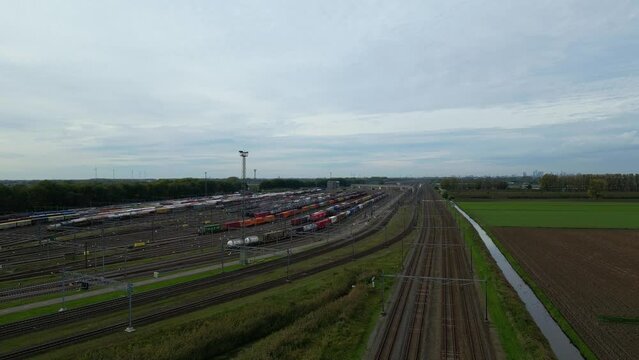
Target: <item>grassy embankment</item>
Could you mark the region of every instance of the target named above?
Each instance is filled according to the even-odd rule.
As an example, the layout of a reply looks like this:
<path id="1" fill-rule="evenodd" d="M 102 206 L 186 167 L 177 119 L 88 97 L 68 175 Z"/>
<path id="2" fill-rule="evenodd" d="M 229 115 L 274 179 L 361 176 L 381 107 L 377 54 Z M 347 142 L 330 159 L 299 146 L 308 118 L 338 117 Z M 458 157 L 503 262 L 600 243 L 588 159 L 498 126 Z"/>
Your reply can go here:
<path id="1" fill-rule="evenodd" d="M 562 228 L 594 228 L 598 229 L 633 228 L 639 228 L 639 224 L 635 220 L 639 214 L 639 202 L 585 202 L 563 201 L 497 201 L 495 202 L 462 202 L 460 206 L 479 223 L 488 232 L 495 243 L 519 275 L 530 287 L 563 331 L 586 359 L 593 359 L 597 358 L 590 348 L 574 329 L 549 298 L 517 261 L 501 243 L 499 238 L 491 234 L 490 229 L 497 226 L 508 226 Z"/>
<path id="2" fill-rule="evenodd" d="M 135 334 L 116 334 L 48 354 L 45 358 L 66 358 L 73 354 L 75 358 L 94 359 L 118 358 L 159 359 L 249 358 L 308 359 L 319 358 L 360 359 L 365 352 L 369 334 L 378 318 L 380 309 L 380 298 L 379 281 L 373 289 L 369 282 L 372 276 L 381 272 L 394 273 L 399 268 L 401 244 L 395 244 L 389 248 L 353 262 L 266 292 L 140 328 Z M 383 240 L 383 234 L 378 233 L 374 238 Z M 392 285 L 392 281 L 386 281 L 387 291 Z M 401 222 L 394 221 L 393 227 L 401 226 Z M 396 231 L 389 226 L 389 236 Z"/>

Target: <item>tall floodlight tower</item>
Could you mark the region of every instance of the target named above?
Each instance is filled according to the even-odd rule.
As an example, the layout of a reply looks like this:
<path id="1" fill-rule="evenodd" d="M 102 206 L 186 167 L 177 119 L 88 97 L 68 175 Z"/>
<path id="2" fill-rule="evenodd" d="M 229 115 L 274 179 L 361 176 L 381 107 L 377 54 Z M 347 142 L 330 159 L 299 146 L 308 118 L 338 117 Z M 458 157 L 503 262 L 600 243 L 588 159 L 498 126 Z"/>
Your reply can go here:
<path id="1" fill-rule="evenodd" d="M 246 178 L 246 157 L 248 157 L 248 151 L 244 151 L 240 150 L 239 153 L 242 158 L 242 178 L 243 184 L 245 184 Z"/>
<path id="2" fill-rule="evenodd" d="M 245 202 L 246 180 L 246 159 L 248 156 L 248 151 L 244 151 L 240 150 L 239 153 L 242 158 L 242 187 L 241 191 L 242 205 L 242 224 L 241 228 L 242 240 L 246 239 L 245 238 L 245 225 L 244 221 L 245 213 Z"/>

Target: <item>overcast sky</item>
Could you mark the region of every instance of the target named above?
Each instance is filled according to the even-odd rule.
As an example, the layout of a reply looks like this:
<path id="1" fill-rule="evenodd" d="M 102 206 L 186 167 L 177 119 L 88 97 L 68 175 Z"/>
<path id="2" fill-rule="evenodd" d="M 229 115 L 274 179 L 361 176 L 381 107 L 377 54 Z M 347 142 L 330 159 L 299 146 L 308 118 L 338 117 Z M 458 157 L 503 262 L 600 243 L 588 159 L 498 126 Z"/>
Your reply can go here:
<path id="1" fill-rule="evenodd" d="M 91 178 L 97 166 L 99 177 L 146 177 L 225 176 L 240 176 L 240 149 L 249 151 L 248 169 L 258 168 L 258 177 L 374 176 L 499 175 L 538 169 L 549 172 L 639 172 L 639 4 L 636 0 L 514 1 L 134 1 L 0 1 L 0 179 Z"/>

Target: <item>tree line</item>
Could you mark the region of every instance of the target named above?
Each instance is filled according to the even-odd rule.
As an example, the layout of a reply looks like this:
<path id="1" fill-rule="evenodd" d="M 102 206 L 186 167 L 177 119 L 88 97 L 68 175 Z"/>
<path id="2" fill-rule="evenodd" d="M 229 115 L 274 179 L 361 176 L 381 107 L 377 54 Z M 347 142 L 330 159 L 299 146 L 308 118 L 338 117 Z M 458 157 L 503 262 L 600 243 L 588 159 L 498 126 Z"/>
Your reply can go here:
<path id="1" fill-rule="evenodd" d="M 439 182 L 442 189 L 466 196 L 476 192 L 496 191 L 508 189 L 510 184 L 514 184 L 513 191 L 527 191 L 532 196 L 533 185 L 537 185 L 541 193 L 563 193 L 567 196 L 572 193 L 571 197 L 583 194 L 578 196 L 588 196 L 592 198 L 598 198 L 604 196 L 625 197 L 624 193 L 639 193 L 639 174 L 556 174 L 548 173 L 539 178 L 525 177 L 451 177 L 433 180 Z"/>
<path id="2" fill-rule="evenodd" d="M 292 178 L 286 179 L 279 178 L 275 179 L 271 179 L 262 181 L 259 186 L 261 190 L 289 189 L 312 188 L 326 188 L 328 179 L 324 178 L 312 179 L 296 179 Z M 332 178 L 331 181 L 339 181 L 340 186 L 350 186 L 354 181 L 354 179 L 340 178 Z M 365 181 L 361 179 L 356 180 L 359 183 L 368 183 L 368 181 L 373 181 L 372 178 Z"/>
<path id="3" fill-rule="evenodd" d="M 639 174 L 586 174 L 566 175 L 546 174 L 541 177 L 540 182 L 541 189 L 545 191 L 571 191 L 580 192 L 594 190 L 612 192 L 635 192 L 639 191 Z"/>
<path id="4" fill-rule="evenodd" d="M 465 177 L 461 178 L 457 177 L 448 177 L 440 180 L 440 186 L 444 189 L 451 191 L 468 190 L 503 190 L 508 188 L 508 182 L 506 178 L 496 177 L 484 177 L 480 178 L 472 177 Z"/>
<path id="5" fill-rule="evenodd" d="M 137 180 L 99 180 L 77 181 L 57 181 L 47 180 L 9 185 L 0 184 L 0 214 L 30 211 L 54 210 L 81 207 L 101 206 L 112 204 L 132 202 L 161 200 L 197 196 L 203 196 L 205 192 L 209 195 L 239 191 L 243 185 L 238 178 L 218 179 L 208 179 L 205 186 L 205 179 L 186 178 L 184 179 L 168 179 L 141 181 Z"/>
<path id="6" fill-rule="evenodd" d="M 153 201 L 236 192 L 242 190 L 242 181 L 235 176 L 225 179 L 204 179 L 193 178 L 149 180 L 110 180 L 106 179 L 90 180 L 50 180 L 23 182 L 8 182 L 4 184 L 0 183 L 0 214 L 39 211 L 60 210 L 72 208 L 99 206 L 132 202 Z M 327 179 L 274 179 L 261 181 L 259 186 L 248 186 L 252 189 L 269 190 L 310 188 L 314 187 L 325 188 L 327 184 Z M 348 178 L 336 178 L 331 180 L 339 181 L 341 186 L 350 186 L 353 182 L 364 183 L 383 183 L 385 178 L 354 179 Z"/>

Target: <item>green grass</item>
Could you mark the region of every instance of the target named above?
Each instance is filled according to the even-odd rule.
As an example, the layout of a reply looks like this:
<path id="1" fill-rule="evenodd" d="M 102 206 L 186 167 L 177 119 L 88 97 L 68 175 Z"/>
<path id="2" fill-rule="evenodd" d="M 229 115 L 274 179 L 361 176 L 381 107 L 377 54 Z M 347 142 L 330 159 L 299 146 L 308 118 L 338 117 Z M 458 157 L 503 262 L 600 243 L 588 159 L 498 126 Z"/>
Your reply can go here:
<path id="1" fill-rule="evenodd" d="M 539 329 L 514 290 L 509 284 L 494 261 L 477 233 L 469 222 L 458 215 L 455 210 L 456 218 L 462 229 L 464 240 L 471 248 L 474 272 L 476 277 L 487 280 L 486 284 L 488 303 L 488 311 L 491 324 L 495 328 L 507 359 L 554 359 L 555 357 L 547 341 Z M 484 295 L 483 291 L 479 294 Z"/>
<path id="2" fill-rule="evenodd" d="M 313 311 L 299 318 L 288 326 L 267 336 L 251 346 L 244 349 L 235 358 L 239 360 L 266 359 L 342 359 L 353 358 L 351 340 L 355 331 L 361 333 L 361 327 L 357 325 L 366 318 L 365 306 L 375 297 L 373 289 L 367 289 L 364 283 L 360 283 L 345 295 L 324 304 Z"/>
<path id="3" fill-rule="evenodd" d="M 300 359 L 361 359 L 365 348 L 371 323 L 378 318 L 380 310 L 379 287 L 375 289 L 369 287 L 368 282 L 371 276 L 383 270 L 388 273 L 397 272 L 400 255 L 400 243 L 386 249 L 347 265 L 341 266 L 269 291 L 140 328 L 133 334 L 119 333 L 44 355 L 40 358 L 117 359 L 199 359 L 240 357 L 245 358 L 258 358 L 255 354 L 262 354 L 260 358 L 267 358 L 267 354 L 272 354 L 271 358 Z M 387 290 L 392 286 L 391 281 L 386 281 Z"/>
<path id="4" fill-rule="evenodd" d="M 639 228 L 639 202 L 575 201 L 503 200 L 505 201 L 464 201 L 459 204 L 465 211 L 484 226 L 491 227 L 536 227 L 559 228 L 615 228 L 624 229 L 631 228 L 635 229 Z"/>
<path id="5" fill-rule="evenodd" d="M 598 317 L 599 321 L 603 322 L 612 323 L 617 323 L 626 324 L 639 325 L 639 317 L 632 317 L 610 316 L 606 316 L 602 315 Z"/>

